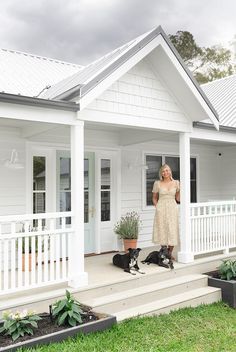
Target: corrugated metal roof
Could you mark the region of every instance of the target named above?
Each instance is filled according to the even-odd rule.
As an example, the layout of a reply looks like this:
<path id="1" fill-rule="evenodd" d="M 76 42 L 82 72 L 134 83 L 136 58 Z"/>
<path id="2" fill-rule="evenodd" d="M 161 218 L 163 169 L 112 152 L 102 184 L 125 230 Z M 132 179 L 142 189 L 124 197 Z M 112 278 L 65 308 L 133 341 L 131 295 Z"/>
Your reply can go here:
<path id="1" fill-rule="evenodd" d="M 159 26 L 147 32 L 115 50 L 111 52 L 87 66 L 84 69 L 68 78 L 64 79 L 63 81 L 56 84 L 41 94 L 40 97 L 47 99 L 55 99 L 68 100 L 79 95 L 83 97 L 88 91 L 92 89 L 98 84 L 139 51 L 159 35 L 161 35 L 176 57 L 202 97 L 213 113 L 218 125 L 218 118 L 217 113 L 205 94 L 184 64 L 183 61 L 166 34 L 160 26 Z"/>
<path id="2" fill-rule="evenodd" d="M 4 49 L 0 49 L 0 92 L 3 92 L 13 94 L 18 94 L 28 96 L 38 96 L 41 91 L 47 86 L 51 86 L 67 77 L 72 75 L 82 69 L 82 66 L 48 58 L 21 52 Z"/>
<path id="3" fill-rule="evenodd" d="M 76 73 L 70 77 L 66 78 L 62 81 L 56 84 L 44 92 L 39 96 L 48 99 L 61 98 L 61 95 L 76 87 L 78 88 L 84 86 L 96 77 L 108 67 L 110 66 L 123 55 L 137 44 L 150 33 L 154 30 L 151 30 L 116 49 L 102 57 L 90 64 L 84 67 L 84 69 L 77 73 Z"/>
<path id="4" fill-rule="evenodd" d="M 210 82 L 206 84 L 201 85 L 201 87 L 214 107 L 218 113 L 220 121 L 220 125 L 230 127 L 236 127 L 236 75 L 231 75 L 231 76 Z M 201 122 L 211 123 L 211 120 L 205 120 Z"/>

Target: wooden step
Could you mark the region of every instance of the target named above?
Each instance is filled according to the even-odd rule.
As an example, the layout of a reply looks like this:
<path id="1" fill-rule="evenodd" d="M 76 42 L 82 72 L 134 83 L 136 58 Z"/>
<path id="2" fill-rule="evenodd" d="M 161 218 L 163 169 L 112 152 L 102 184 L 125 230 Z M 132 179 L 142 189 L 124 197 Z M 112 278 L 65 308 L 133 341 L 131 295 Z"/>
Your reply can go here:
<path id="1" fill-rule="evenodd" d="M 103 312 L 112 314 L 116 311 L 122 310 L 128 307 L 133 307 L 137 306 L 146 302 L 146 303 L 165 298 L 173 295 L 191 290 L 202 287 L 207 286 L 207 276 L 203 275 L 196 274 L 194 275 L 190 275 L 178 277 L 169 280 L 163 281 L 141 286 L 120 292 L 115 293 L 83 301 L 86 304 L 93 307 L 95 310 Z"/>
<path id="2" fill-rule="evenodd" d="M 116 312 L 112 313 L 117 317 L 117 321 L 121 321 L 125 319 L 137 316 L 157 315 L 161 314 L 168 313 L 173 310 L 176 310 L 185 307 L 195 307 L 201 304 L 208 304 L 222 300 L 221 299 L 221 290 L 210 287 L 202 287 L 186 292 L 175 295 L 170 297 L 140 305 L 136 307 L 134 307 Z"/>

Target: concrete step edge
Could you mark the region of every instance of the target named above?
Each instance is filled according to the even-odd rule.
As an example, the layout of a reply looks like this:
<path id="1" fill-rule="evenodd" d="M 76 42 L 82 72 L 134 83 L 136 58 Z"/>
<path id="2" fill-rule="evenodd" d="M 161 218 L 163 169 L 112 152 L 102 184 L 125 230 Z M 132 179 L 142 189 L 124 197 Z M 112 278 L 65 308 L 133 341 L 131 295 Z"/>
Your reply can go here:
<path id="1" fill-rule="evenodd" d="M 203 281 L 203 286 L 207 286 L 207 276 L 202 274 L 193 274 L 191 275 L 187 275 L 178 277 L 164 281 L 158 282 L 154 284 L 151 284 L 130 289 L 120 292 L 113 293 L 96 298 L 92 299 L 84 300 L 83 303 L 90 305 L 93 307 L 119 301 L 128 298 L 144 295 L 151 292 L 164 290 L 170 288 L 170 289 L 176 286 L 182 285 L 194 282 Z"/>
<path id="2" fill-rule="evenodd" d="M 219 293 L 220 298 L 221 296 L 221 290 L 217 288 L 211 287 L 203 287 L 205 288 L 200 288 L 176 295 L 163 299 L 146 304 L 135 307 L 121 311 L 117 312 L 113 312 L 114 315 L 116 315 L 118 321 L 134 316 L 142 315 L 146 313 L 150 313 L 158 310 L 161 309 L 173 306 L 180 303 L 190 301 L 195 298 L 207 296 L 215 293 Z"/>

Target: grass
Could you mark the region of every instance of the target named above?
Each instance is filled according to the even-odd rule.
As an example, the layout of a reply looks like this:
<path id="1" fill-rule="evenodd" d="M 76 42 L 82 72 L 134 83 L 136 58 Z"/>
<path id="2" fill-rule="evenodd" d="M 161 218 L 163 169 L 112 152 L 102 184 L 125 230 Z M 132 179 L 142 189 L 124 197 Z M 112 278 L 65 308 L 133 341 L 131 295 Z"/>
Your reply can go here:
<path id="1" fill-rule="evenodd" d="M 186 308 L 171 312 L 169 315 L 164 315 L 152 317 L 146 317 L 130 319 L 123 322 L 106 331 L 87 335 L 81 335 L 58 344 L 53 344 L 46 346 L 24 350 L 30 352 L 36 351 L 39 352 L 75 352 L 79 351 L 90 352 L 218 352 L 236 352 L 236 311 L 221 302 L 213 304 L 207 306 L 203 305 L 196 308 Z"/>

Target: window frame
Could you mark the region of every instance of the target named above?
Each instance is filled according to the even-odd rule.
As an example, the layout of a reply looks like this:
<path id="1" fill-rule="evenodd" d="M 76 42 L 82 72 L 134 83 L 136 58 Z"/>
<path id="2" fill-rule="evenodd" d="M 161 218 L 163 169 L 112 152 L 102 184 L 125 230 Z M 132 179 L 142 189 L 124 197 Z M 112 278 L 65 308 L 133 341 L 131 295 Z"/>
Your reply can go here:
<path id="1" fill-rule="evenodd" d="M 142 173 L 142 210 L 145 211 L 150 211 L 153 207 L 153 205 L 147 205 L 146 202 L 146 170 L 147 169 L 143 168 Z M 142 159 L 143 163 L 143 165 L 146 165 L 146 156 L 149 155 L 154 156 L 158 156 L 162 158 L 162 166 L 165 162 L 165 157 L 181 157 L 178 154 L 169 152 L 161 153 L 143 151 Z M 196 160 L 196 189 L 197 187 L 196 196 L 196 202 L 198 202 L 199 196 L 199 179 L 198 175 L 199 165 L 199 157 L 197 154 L 191 153 L 189 158 L 195 158 Z"/>

